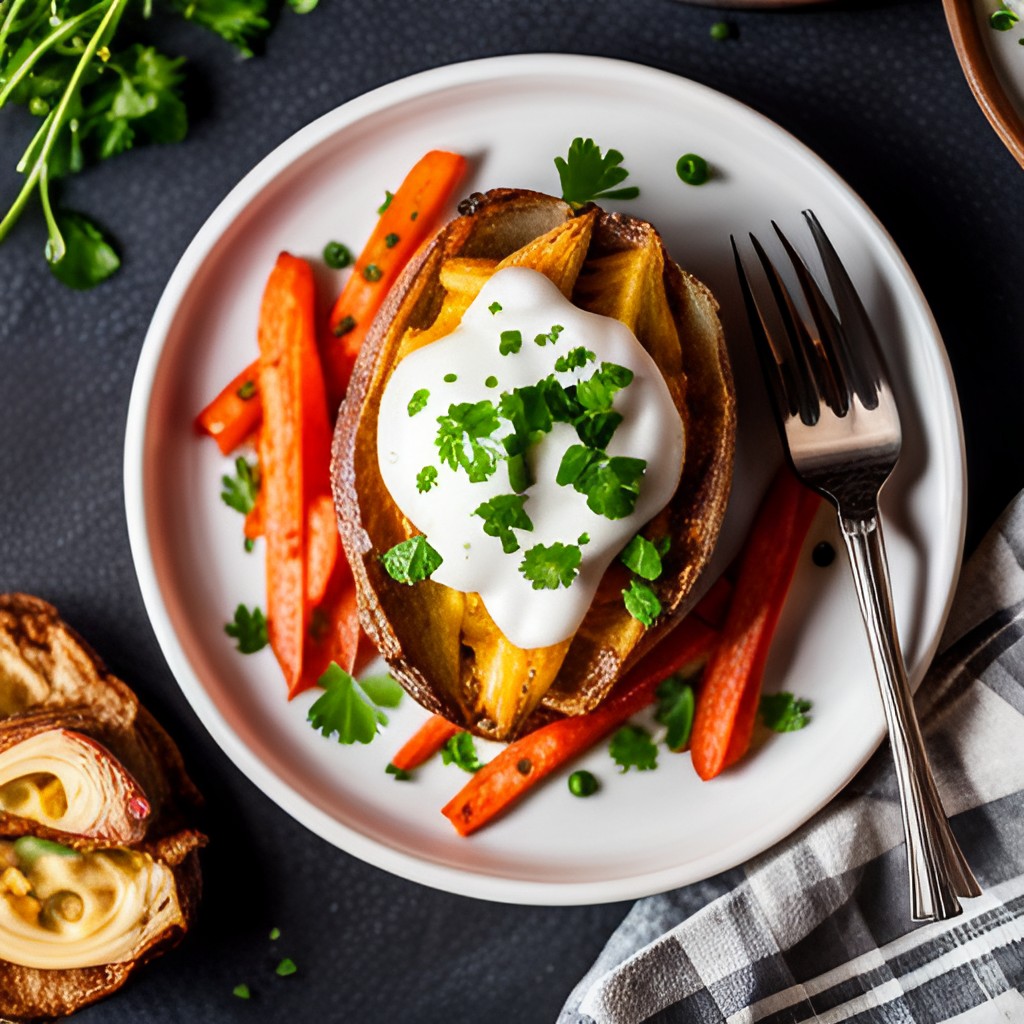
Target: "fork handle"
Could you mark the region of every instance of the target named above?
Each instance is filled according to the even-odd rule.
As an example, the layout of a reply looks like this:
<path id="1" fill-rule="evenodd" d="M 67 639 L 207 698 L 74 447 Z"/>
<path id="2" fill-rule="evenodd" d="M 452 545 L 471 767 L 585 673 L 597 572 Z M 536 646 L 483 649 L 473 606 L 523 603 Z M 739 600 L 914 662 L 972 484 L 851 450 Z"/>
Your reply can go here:
<path id="1" fill-rule="evenodd" d="M 897 636 L 886 555 L 878 512 L 868 519 L 849 519 L 840 514 L 840 524 L 849 555 L 885 713 L 901 803 L 910 879 L 912 916 L 916 920 L 942 920 L 958 915 L 962 909 L 957 897 L 980 896 L 980 889 L 952 833 L 930 769 Z"/>

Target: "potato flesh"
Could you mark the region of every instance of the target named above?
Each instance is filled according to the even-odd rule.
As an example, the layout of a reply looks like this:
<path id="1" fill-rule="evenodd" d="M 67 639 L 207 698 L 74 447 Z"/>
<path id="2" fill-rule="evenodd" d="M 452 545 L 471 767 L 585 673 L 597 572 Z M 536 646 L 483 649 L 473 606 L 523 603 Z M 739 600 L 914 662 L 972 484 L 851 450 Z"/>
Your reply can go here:
<path id="1" fill-rule="evenodd" d="M 438 278 L 446 292 L 440 312 L 429 328 L 409 328 L 402 339 L 399 358 L 454 331 L 467 308 L 493 273 L 510 266 L 526 267 L 544 274 L 580 307 L 620 320 L 638 334 L 644 323 L 651 338 L 646 347 L 660 350 L 655 360 L 677 370 L 674 397 L 679 405 L 679 342 L 661 282 L 664 264 L 658 239 L 652 230 L 643 247 L 586 261 L 596 214 L 590 211 L 566 222 L 498 261 L 492 259 L 452 257 L 442 263 Z M 481 730 L 499 739 L 512 736 L 551 690 L 572 643 L 571 639 L 548 647 L 526 650 L 512 645 L 493 622 L 478 594 L 466 594 L 459 632 L 463 652 L 462 692 Z M 643 626 L 632 618 L 622 621 L 622 586 L 601 589 L 593 607 L 602 642 L 621 663 L 643 634 Z M 608 606 L 603 615 L 598 605 Z"/>

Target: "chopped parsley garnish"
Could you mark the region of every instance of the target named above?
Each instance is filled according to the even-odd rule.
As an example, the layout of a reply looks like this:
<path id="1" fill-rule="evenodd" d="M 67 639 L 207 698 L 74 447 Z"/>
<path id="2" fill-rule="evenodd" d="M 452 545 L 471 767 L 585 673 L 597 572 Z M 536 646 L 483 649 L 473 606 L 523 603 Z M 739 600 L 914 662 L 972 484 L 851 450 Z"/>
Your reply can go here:
<path id="1" fill-rule="evenodd" d="M 454 764 L 468 773 L 474 773 L 484 766 L 479 758 L 472 735 L 467 732 L 459 732 L 445 743 L 440 752 L 443 764 Z"/>
<path id="2" fill-rule="evenodd" d="M 498 386 L 498 380 L 496 376 L 490 374 L 485 380 L 485 386 L 492 389 Z"/>
<path id="3" fill-rule="evenodd" d="M 417 489 L 420 493 L 426 493 L 437 483 L 438 472 L 437 468 L 431 465 L 427 465 L 422 468 L 416 477 Z"/>
<path id="4" fill-rule="evenodd" d="M 388 248 L 393 248 L 400 240 L 400 236 L 393 232 L 386 235 L 384 239 L 385 245 Z"/>
<path id="5" fill-rule="evenodd" d="M 581 345 L 570 350 L 567 354 L 556 359 L 554 366 L 556 372 L 567 372 L 584 367 L 588 361 L 594 361 L 596 357 L 595 353 Z"/>
<path id="6" fill-rule="evenodd" d="M 564 454 L 555 481 L 562 486 L 572 485 L 576 491 L 587 496 L 587 505 L 593 511 L 610 519 L 624 518 L 632 513 L 639 495 L 640 482 L 646 470 L 646 460 L 618 456 L 610 457 L 604 452 L 581 445 L 571 445 Z"/>
<path id="7" fill-rule="evenodd" d="M 503 310 L 502 306 L 498 301 L 494 301 L 487 307 L 492 316 Z"/>
<path id="8" fill-rule="evenodd" d="M 514 552 L 521 546 L 512 531 L 516 529 L 530 531 L 534 530 L 534 525 L 524 509 L 525 497 L 519 494 L 499 495 L 483 503 L 474 510 L 473 515 L 484 519 L 483 529 L 486 534 L 499 539 L 506 554 Z"/>
<path id="9" fill-rule="evenodd" d="M 604 156 L 594 140 L 577 137 L 571 142 L 566 158 L 556 157 L 554 162 L 559 175 L 563 199 L 573 207 L 578 208 L 589 202 L 601 199 L 633 199 L 639 195 L 639 188 L 632 186 L 617 188 L 628 176 L 629 172 L 621 166 L 624 156 L 616 150 L 610 148 Z"/>
<path id="10" fill-rule="evenodd" d="M 716 41 L 724 41 L 730 39 L 733 35 L 733 29 L 729 22 L 723 21 L 719 21 L 712 24 L 709 33 L 711 38 Z"/>
<path id="11" fill-rule="evenodd" d="M 221 498 L 226 505 L 244 515 L 248 514 L 254 506 L 260 486 L 260 473 L 258 464 L 248 462 L 244 457 L 240 456 L 235 459 L 235 476 L 223 475 Z"/>
<path id="12" fill-rule="evenodd" d="M 642 771 L 655 769 L 657 765 L 657 747 L 646 728 L 634 725 L 627 725 L 614 732 L 609 744 L 609 753 L 624 773 L 632 768 Z"/>
<path id="13" fill-rule="evenodd" d="M 419 215 L 419 210 L 413 210 L 410 214 L 410 221 L 416 221 Z"/>
<path id="14" fill-rule="evenodd" d="M 629 368 L 614 363 L 602 362 L 600 369 L 589 378 L 581 381 L 576 385 L 576 398 L 582 407 L 589 412 L 599 412 L 611 409 L 615 394 L 629 385 L 635 376 Z"/>
<path id="15" fill-rule="evenodd" d="M 560 334 L 564 331 L 564 326 L 556 324 L 552 326 L 549 332 L 537 334 L 534 339 L 535 344 L 542 347 L 548 344 L 555 344 Z"/>
<path id="16" fill-rule="evenodd" d="M 259 606 L 254 606 L 251 612 L 244 604 L 239 604 L 235 611 L 233 621 L 224 625 L 224 633 L 237 641 L 237 649 L 244 654 L 256 653 L 268 645 L 267 621 Z"/>
<path id="17" fill-rule="evenodd" d="M 620 554 L 620 559 L 632 572 L 646 580 L 652 581 L 658 579 L 662 572 L 662 561 L 658 548 L 655 544 L 638 534 L 632 538 Z"/>
<path id="18" fill-rule="evenodd" d="M 661 602 L 649 585 L 634 578 L 631 582 L 628 590 L 623 591 L 624 604 L 631 616 L 639 621 L 645 626 L 649 627 L 661 612 L 662 608 Z"/>
<path id="19" fill-rule="evenodd" d="M 556 542 L 550 545 L 539 544 L 526 551 L 519 567 L 520 572 L 532 585 L 535 590 L 569 587 L 577 576 L 582 556 L 579 546 Z"/>
<path id="20" fill-rule="evenodd" d="M 448 373 L 443 376 L 443 381 L 447 383 L 451 383 L 456 382 L 458 378 L 456 373 Z"/>
<path id="21" fill-rule="evenodd" d="M 251 992 L 249 986 L 244 983 L 237 985 L 233 988 L 232 993 L 235 997 L 246 1000 L 251 999 Z"/>
<path id="22" fill-rule="evenodd" d="M 464 469 L 472 482 L 481 482 L 489 478 L 496 469 L 500 446 L 491 436 L 498 429 L 499 423 L 497 411 L 493 403 L 488 400 L 473 403 L 450 404 L 447 415 L 440 416 L 436 419 L 440 427 L 435 441 L 442 461 L 454 470 Z"/>
<path id="23" fill-rule="evenodd" d="M 442 563 L 442 557 L 429 543 L 424 535 L 416 535 L 392 547 L 381 556 L 384 567 L 391 577 L 398 582 L 410 585 L 428 578 Z"/>
<path id="24" fill-rule="evenodd" d="M 350 315 L 346 315 L 333 327 L 333 333 L 335 337 L 341 337 L 351 332 L 356 326 L 356 321 L 354 317 Z"/>
<path id="25" fill-rule="evenodd" d="M 507 330 L 500 333 L 499 348 L 500 355 L 506 355 L 518 353 L 522 345 L 522 333 L 518 330 Z"/>
<path id="26" fill-rule="evenodd" d="M 254 397 L 257 389 L 256 383 L 253 379 L 248 379 L 236 390 L 236 394 L 242 401 L 247 401 Z"/>
<path id="27" fill-rule="evenodd" d="M 602 450 L 608 446 L 616 430 L 623 420 L 623 416 L 615 410 L 590 413 L 578 418 L 576 425 L 577 435 L 588 448 Z"/>
<path id="28" fill-rule="evenodd" d="M 670 750 L 677 752 L 686 748 L 689 742 L 695 710 L 695 699 L 692 687 L 678 675 L 672 675 L 665 679 L 656 690 L 657 704 L 655 715 L 656 720 L 667 727 L 665 741 Z"/>
<path id="29" fill-rule="evenodd" d="M 325 691 L 311 706 L 308 713 L 308 722 L 325 737 L 336 735 L 338 742 L 343 744 L 370 743 L 378 733 L 380 726 L 387 724 L 388 719 L 361 684 L 333 661 L 317 682 Z"/>
<path id="30" fill-rule="evenodd" d="M 580 546 L 584 546 L 590 542 L 590 537 L 588 533 L 584 532 L 578 537 L 577 542 Z"/>
<path id="31" fill-rule="evenodd" d="M 332 269 L 342 269 L 351 265 L 354 258 L 350 249 L 345 245 L 337 241 L 330 241 L 325 246 L 323 252 L 323 258 L 326 265 Z"/>
<path id="32" fill-rule="evenodd" d="M 695 186 L 703 184 L 709 179 L 710 173 L 707 161 L 697 154 L 689 153 L 680 157 L 676 165 L 676 172 L 678 176 L 684 183 Z"/>
<path id="33" fill-rule="evenodd" d="M 274 941 L 278 940 L 281 936 L 281 929 L 275 926 L 270 931 L 268 937 L 270 941 Z"/>
<path id="34" fill-rule="evenodd" d="M 371 701 L 380 707 L 395 708 L 400 704 L 405 692 L 399 683 L 390 674 L 380 674 L 360 679 L 359 684 Z"/>
<path id="35" fill-rule="evenodd" d="M 285 977 L 295 974 L 298 970 L 297 966 L 291 958 L 285 958 L 280 961 L 275 970 L 276 974 L 281 977 Z"/>
<path id="36" fill-rule="evenodd" d="M 377 211 L 378 215 L 383 214 L 389 207 L 395 195 L 390 190 L 385 190 L 385 197 L 383 203 L 378 207 Z"/>
<path id="37" fill-rule="evenodd" d="M 588 797 L 594 794 L 599 788 L 599 784 L 595 776 L 590 772 L 586 770 L 576 770 L 568 777 L 568 788 L 573 795 L 579 797 Z"/>
<path id="38" fill-rule="evenodd" d="M 362 274 L 365 280 L 369 282 L 376 282 L 380 280 L 383 274 L 383 272 L 379 266 L 371 263 L 366 265 L 363 269 Z"/>
<path id="39" fill-rule="evenodd" d="M 410 417 L 414 416 L 425 408 L 430 396 L 430 391 L 427 389 L 418 389 L 413 394 L 407 406 L 408 413 Z"/>
<path id="40" fill-rule="evenodd" d="M 392 763 L 388 763 L 385 769 L 386 774 L 392 775 L 396 781 L 408 781 L 412 779 L 412 773 L 407 770 L 398 767 Z"/>
<path id="41" fill-rule="evenodd" d="M 791 692 L 782 692 L 775 694 L 762 694 L 759 709 L 761 719 L 768 728 L 777 732 L 795 731 L 803 728 L 811 722 L 807 712 L 812 708 L 812 701 L 795 697 Z"/>

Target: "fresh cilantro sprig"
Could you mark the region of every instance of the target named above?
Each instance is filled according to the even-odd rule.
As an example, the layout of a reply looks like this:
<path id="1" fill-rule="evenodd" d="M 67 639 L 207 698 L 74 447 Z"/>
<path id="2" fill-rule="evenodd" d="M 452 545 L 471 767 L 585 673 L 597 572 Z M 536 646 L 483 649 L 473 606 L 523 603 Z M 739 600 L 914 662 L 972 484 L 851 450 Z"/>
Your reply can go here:
<path id="1" fill-rule="evenodd" d="M 618 151 L 610 148 L 604 155 L 594 139 L 577 137 L 571 143 L 565 158 L 557 157 L 553 160 L 559 175 L 563 199 L 573 207 L 578 208 L 589 202 L 601 199 L 633 199 L 639 195 L 639 188 L 632 186 L 617 188 L 628 176 L 629 172 L 621 165 L 625 157 Z"/>
<path id="2" fill-rule="evenodd" d="M 428 578 L 442 563 L 442 556 L 430 545 L 425 536 L 416 535 L 392 547 L 381 556 L 381 560 L 388 574 L 398 582 L 410 585 Z"/>
<path id="3" fill-rule="evenodd" d="M 248 462 L 242 455 L 235 459 L 235 475 L 222 475 L 222 486 L 221 499 L 229 507 L 245 515 L 253 509 L 260 486 L 260 473 L 258 464 Z"/>
<path id="4" fill-rule="evenodd" d="M 510 495 L 498 495 L 481 504 L 474 510 L 473 515 L 483 519 L 483 529 L 486 534 L 500 540 L 504 552 L 508 554 L 519 550 L 520 544 L 512 530 L 533 531 L 534 525 L 524 508 L 526 497 L 517 493 Z"/>
<path id="5" fill-rule="evenodd" d="M 617 730 L 612 736 L 609 745 L 609 753 L 624 773 L 632 768 L 642 771 L 655 769 L 657 765 L 657 747 L 650 734 L 645 728 L 635 725 L 626 725 Z"/>
<path id="6" fill-rule="evenodd" d="M 812 702 L 795 696 L 787 691 L 774 694 L 762 694 L 759 709 L 760 717 L 765 725 L 770 729 L 777 732 L 795 731 L 803 728 L 809 724 L 810 718 L 807 713 L 811 710 Z"/>
<path id="7" fill-rule="evenodd" d="M 335 736 L 341 744 L 370 743 L 377 734 L 381 726 L 387 725 L 389 719 L 380 707 L 396 707 L 404 691 L 389 677 L 371 677 L 361 683 L 334 662 L 317 680 L 324 692 L 311 706 L 308 713 L 308 722 L 325 737 Z"/>
<path id="8" fill-rule="evenodd" d="M 578 573 L 582 558 L 580 546 L 555 542 L 550 545 L 538 544 L 526 551 L 519 568 L 522 575 L 530 582 L 533 590 L 548 589 L 556 589 L 570 586 Z"/>
<path id="9" fill-rule="evenodd" d="M 233 621 L 225 625 L 224 632 L 237 641 L 237 649 L 244 654 L 256 653 L 266 647 L 269 641 L 266 618 L 260 608 L 255 605 L 251 611 L 243 604 L 239 604 L 235 611 Z"/>
<path id="10" fill-rule="evenodd" d="M 6 237 L 34 196 L 38 196 L 47 234 L 45 257 L 54 275 L 70 288 L 89 288 L 108 278 L 121 264 L 116 249 L 98 225 L 84 215 L 54 206 L 51 183 L 144 143 L 173 143 L 184 139 L 189 123 L 182 93 L 184 60 L 126 38 L 138 20 L 124 17 L 131 11 L 149 18 L 153 0 L 3 0 L 0 4 L 0 108 L 10 103 L 24 106 L 41 123 L 15 168 L 25 177 L 21 189 L 0 221 L 0 243 Z M 270 28 L 269 0 L 162 0 L 163 8 L 221 36 L 246 57 Z M 312 9 L 317 0 L 289 0 L 290 6 L 301 13 Z"/>
<path id="11" fill-rule="evenodd" d="M 665 679 L 659 686 L 656 692 L 657 704 L 655 715 L 656 720 L 667 727 L 665 742 L 669 749 L 675 752 L 685 749 L 689 742 L 695 711 L 695 698 L 692 686 L 679 675 L 674 675 Z"/>
<path id="12" fill-rule="evenodd" d="M 467 732 L 460 732 L 446 741 L 440 752 L 443 764 L 454 764 L 471 775 L 482 768 L 483 764 L 480 760 L 472 735 Z"/>

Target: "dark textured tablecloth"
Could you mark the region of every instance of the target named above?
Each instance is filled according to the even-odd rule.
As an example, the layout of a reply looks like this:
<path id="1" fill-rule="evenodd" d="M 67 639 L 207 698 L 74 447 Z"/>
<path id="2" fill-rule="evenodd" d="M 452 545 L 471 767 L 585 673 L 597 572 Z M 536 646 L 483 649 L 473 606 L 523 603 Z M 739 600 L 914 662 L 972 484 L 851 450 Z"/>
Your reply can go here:
<path id="1" fill-rule="evenodd" d="M 122 491 L 123 430 L 132 379 L 144 332 L 165 282 L 193 234 L 234 183 L 273 147 L 315 117 L 376 85 L 444 63 L 513 52 L 546 51 L 607 55 L 666 69 L 717 88 L 773 118 L 820 154 L 867 200 L 900 247 L 925 291 L 949 351 L 961 397 L 970 477 L 968 550 L 1023 483 L 1024 373 L 1024 174 L 985 122 L 965 84 L 937 1 L 910 0 L 725 15 L 739 33 L 726 43 L 712 40 L 708 29 L 723 13 L 666 0 L 567 3 L 548 0 L 386 0 L 372 4 L 325 0 L 305 17 L 285 9 L 261 57 L 239 62 L 225 45 L 190 26 L 154 21 L 144 30 L 167 51 L 189 54 L 191 133 L 183 145 L 138 149 L 68 183 L 64 200 L 115 229 L 124 251 L 124 268 L 113 280 L 89 293 L 68 292 L 52 279 L 41 258 L 45 236 L 39 211 L 33 207 L 0 251 L 0 588 L 29 591 L 54 602 L 173 732 L 209 801 L 205 899 L 199 924 L 183 947 L 148 968 L 119 995 L 79 1014 L 83 1024 L 189 1021 L 549 1022 L 628 908 L 624 904 L 562 909 L 495 905 L 421 888 L 352 858 L 308 833 L 257 791 L 220 752 L 186 704 L 161 656 L 140 598 L 127 540 Z M 6 110 L 0 118 L 0 195 L 12 197 L 17 186 L 12 167 L 32 128 L 26 115 Z M 284 955 L 295 959 L 299 973 L 281 980 L 272 970 Z M 250 1003 L 231 996 L 240 981 L 252 986 Z"/>

